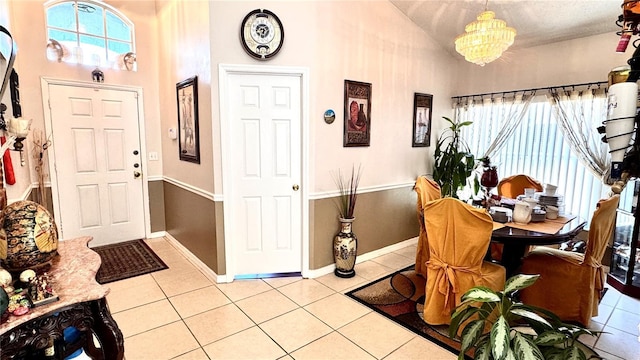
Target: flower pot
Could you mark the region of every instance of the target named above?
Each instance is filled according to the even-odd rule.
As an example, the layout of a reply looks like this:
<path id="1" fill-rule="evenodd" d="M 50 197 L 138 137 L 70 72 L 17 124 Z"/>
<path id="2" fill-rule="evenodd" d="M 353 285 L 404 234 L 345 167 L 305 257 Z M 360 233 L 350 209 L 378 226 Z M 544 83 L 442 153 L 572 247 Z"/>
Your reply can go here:
<path id="1" fill-rule="evenodd" d="M 336 266 L 334 273 L 336 276 L 344 278 L 350 278 L 356 275 L 354 268 L 356 260 L 357 250 L 357 239 L 355 235 L 352 231 L 352 224 L 355 218 L 346 219 L 344 218 L 340 218 L 341 228 L 340 232 L 335 236 L 333 245 L 335 266 Z"/>

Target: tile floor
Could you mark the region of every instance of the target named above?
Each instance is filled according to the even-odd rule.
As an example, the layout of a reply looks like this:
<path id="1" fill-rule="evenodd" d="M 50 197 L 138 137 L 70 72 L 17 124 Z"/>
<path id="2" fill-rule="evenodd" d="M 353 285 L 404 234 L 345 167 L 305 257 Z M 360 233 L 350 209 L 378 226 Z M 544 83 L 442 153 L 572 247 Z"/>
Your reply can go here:
<path id="1" fill-rule="evenodd" d="M 238 280 L 228 284 L 214 284 L 163 237 L 146 241 L 168 265 L 169 269 L 109 284 L 111 291 L 107 298 L 110 309 L 125 337 L 125 358 L 129 360 L 190 359 L 456 359 L 455 355 L 387 319 L 343 295 L 346 291 L 414 263 L 415 246 L 410 246 L 356 265 L 356 278 L 340 279 L 331 274 L 313 279 L 303 279 L 299 277 L 256 280 Z M 640 300 L 624 296 L 614 289 L 609 289 L 600 306 L 600 314 L 593 323 L 593 328 L 606 331 L 597 338 L 584 341 L 595 345 L 601 355 L 608 359 L 640 360 L 640 343 L 638 329 L 640 322 Z"/>

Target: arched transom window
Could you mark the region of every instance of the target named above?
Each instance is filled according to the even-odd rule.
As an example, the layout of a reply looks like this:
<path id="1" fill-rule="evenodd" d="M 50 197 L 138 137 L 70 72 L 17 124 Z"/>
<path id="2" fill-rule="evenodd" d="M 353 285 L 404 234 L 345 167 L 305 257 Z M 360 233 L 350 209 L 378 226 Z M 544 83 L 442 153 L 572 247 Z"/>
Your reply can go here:
<path id="1" fill-rule="evenodd" d="M 81 1 L 75 0 L 52 0 L 44 4 L 46 19 L 47 35 L 49 43 L 48 58 L 71 63 L 75 63 L 106 68 L 111 68 L 135 70 L 135 59 L 134 28 L 133 24 L 128 18 L 112 7 L 100 1 L 88 0 Z M 57 57 L 60 47 L 62 52 L 61 60 Z M 51 56 L 51 49 L 55 50 Z"/>

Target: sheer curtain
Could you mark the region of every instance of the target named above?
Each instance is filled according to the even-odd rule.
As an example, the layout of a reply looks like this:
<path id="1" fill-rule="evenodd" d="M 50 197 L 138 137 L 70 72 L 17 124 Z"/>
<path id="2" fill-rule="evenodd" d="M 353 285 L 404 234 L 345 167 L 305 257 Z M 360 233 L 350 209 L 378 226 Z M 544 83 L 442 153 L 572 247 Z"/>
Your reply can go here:
<path id="1" fill-rule="evenodd" d="M 460 122 L 468 121 L 474 123 L 469 127 L 463 128 L 462 135 L 468 141 L 472 139 L 469 143 L 471 152 L 480 158 L 493 158 L 496 153 L 501 150 L 521 122 L 535 94 L 535 91 L 528 95 L 522 92 L 516 93 L 509 97 L 504 95 L 500 97 L 494 96 L 483 97 L 477 102 L 470 98 L 459 98 L 454 103 L 454 118 Z M 478 123 L 481 126 L 473 126 Z"/>
<path id="2" fill-rule="evenodd" d="M 602 126 L 602 121 L 606 119 L 607 109 L 607 95 L 605 89 L 588 89 L 584 91 L 573 90 L 569 91 L 555 89 L 551 89 L 547 95 L 552 103 L 563 137 L 584 166 L 605 182 L 609 175 L 611 158 L 606 144 L 601 141 L 601 135 L 597 132 L 597 127 Z"/>

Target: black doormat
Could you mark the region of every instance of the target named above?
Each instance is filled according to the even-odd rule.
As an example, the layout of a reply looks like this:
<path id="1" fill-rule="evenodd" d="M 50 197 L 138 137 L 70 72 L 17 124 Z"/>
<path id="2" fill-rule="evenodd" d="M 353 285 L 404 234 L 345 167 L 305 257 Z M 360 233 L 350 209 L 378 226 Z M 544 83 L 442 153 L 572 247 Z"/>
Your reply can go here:
<path id="1" fill-rule="evenodd" d="M 153 272 L 169 268 L 152 250 L 143 240 L 134 240 L 130 241 L 91 248 L 101 256 L 102 263 L 95 278 L 99 284 L 104 284 Z"/>
<path id="2" fill-rule="evenodd" d="M 414 269 L 414 264 L 408 267 L 346 293 L 346 295 L 397 323 L 448 350 L 455 354 L 459 354 L 460 345 L 459 341 L 452 339 L 448 336 L 449 325 L 439 325 L 435 326 L 427 324 L 422 318 L 425 296 L 426 279 L 418 275 Z M 470 359 L 474 352 L 470 350 L 465 358 Z"/>

